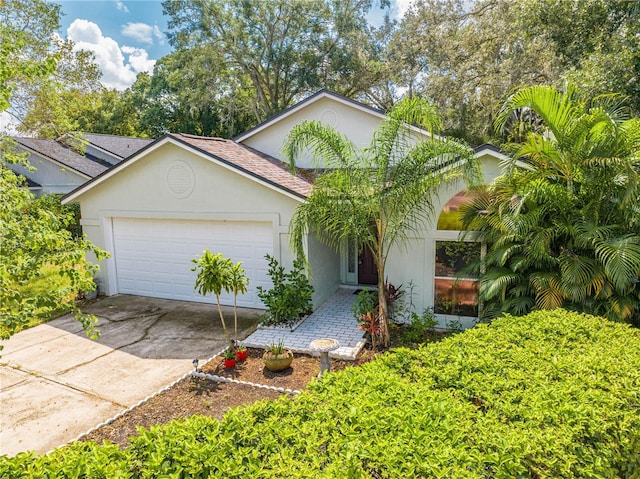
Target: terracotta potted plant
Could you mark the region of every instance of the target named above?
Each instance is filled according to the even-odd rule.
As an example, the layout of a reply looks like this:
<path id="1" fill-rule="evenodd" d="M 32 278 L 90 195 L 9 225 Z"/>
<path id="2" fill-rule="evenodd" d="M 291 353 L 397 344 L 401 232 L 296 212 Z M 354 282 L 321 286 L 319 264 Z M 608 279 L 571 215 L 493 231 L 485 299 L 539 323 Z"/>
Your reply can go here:
<path id="1" fill-rule="evenodd" d="M 235 355 L 237 361 L 242 361 L 246 360 L 247 356 L 247 350 L 245 346 L 237 343 Z"/>
<path id="2" fill-rule="evenodd" d="M 231 349 L 227 349 L 224 353 L 224 367 L 227 368 L 234 368 L 236 363 L 236 357 L 235 352 Z"/>
<path id="3" fill-rule="evenodd" d="M 283 340 L 280 340 L 277 344 L 273 343 L 267 347 L 263 356 L 263 361 L 266 368 L 273 372 L 278 372 L 289 368 L 293 360 L 293 354 L 290 349 L 285 348 Z"/>

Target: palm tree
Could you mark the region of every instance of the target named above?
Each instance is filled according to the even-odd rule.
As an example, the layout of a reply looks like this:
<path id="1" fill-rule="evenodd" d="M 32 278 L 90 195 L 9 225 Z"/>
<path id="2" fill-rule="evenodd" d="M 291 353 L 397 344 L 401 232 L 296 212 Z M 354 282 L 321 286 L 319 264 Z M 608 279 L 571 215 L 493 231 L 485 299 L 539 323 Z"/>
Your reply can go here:
<path id="1" fill-rule="evenodd" d="M 492 317 L 504 312 L 523 315 L 533 308 L 548 309 L 562 306 L 604 315 L 616 320 L 632 320 L 640 309 L 640 292 L 637 283 L 640 272 L 640 217 L 639 212 L 640 120 L 625 118 L 617 96 L 607 95 L 585 103 L 571 86 L 564 93 L 547 86 L 535 86 L 515 92 L 505 103 L 496 120 L 496 127 L 503 128 L 511 114 L 518 109 L 528 109 L 539 117 L 541 127 L 536 131 L 530 131 L 522 143 L 511 146 L 514 153 L 507 172 L 463 210 L 466 227 L 480 232 L 480 239 L 490 245 L 485 261 L 485 272 L 481 280 L 480 297 L 484 302 L 486 315 Z M 515 168 L 516 160 L 524 163 L 524 168 Z"/>
<path id="2" fill-rule="evenodd" d="M 408 233 L 419 229 L 433 213 L 433 204 L 441 187 L 461 180 L 478 178 L 478 169 L 471 149 L 460 141 L 435 135 L 434 131 L 441 127 L 434 105 L 423 99 L 413 98 L 398 103 L 376 130 L 369 148 L 358 149 L 345 137 L 332 128 L 313 121 L 301 123 L 292 129 L 285 144 L 285 155 L 293 171 L 296 157 L 306 148 L 310 151 L 319 165 L 327 170 L 317 178 L 307 201 L 297 208 L 290 227 L 292 245 L 297 255 L 303 257 L 303 237 L 311 232 L 336 249 L 344 241 L 357 241 L 361 248 L 369 248 L 378 271 L 378 288 L 381 340 L 388 346 L 387 308 L 384 279 L 386 262 L 391 248 L 406 241 Z M 412 125 L 431 132 L 426 141 L 417 141 Z"/>
<path id="3" fill-rule="evenodd" d="M 230 273 L 234 266 L 230 259 L 226 258 L 221 254 L 212 254 L 208 249 L 204 249 L 202 257 L 191 260 L 196 265 L 191 269 L 198 272 L 196 279 L 196 288 L 198 292 L 204 296 L 213 292 L 216 298 L 218 311 L 223 330 L 231 351 L 235 350 L 234 345 L 226 326 L 220 303 L 220 295 L 223 291 L 230 292 Z"/>
<path id="4" fill-rule="evenodd" d="M 229 271 L 228 285 L 234 296 L 234 329 L 235 333 L 234 337 L 236 346 L 238 343 L 237 311 L 237 294 L 245 294 L 247 291 L 249 280 L 243 268 L 241 268 L 241 262 L 237 263 L 232 265 Z"/>

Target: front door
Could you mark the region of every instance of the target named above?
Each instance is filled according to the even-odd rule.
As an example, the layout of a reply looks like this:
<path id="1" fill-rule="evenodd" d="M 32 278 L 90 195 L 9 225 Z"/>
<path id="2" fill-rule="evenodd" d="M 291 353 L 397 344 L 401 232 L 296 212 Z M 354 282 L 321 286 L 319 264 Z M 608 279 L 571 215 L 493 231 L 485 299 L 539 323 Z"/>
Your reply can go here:
<path id="1" fill-rule="evenodd" d="M 361 251 L 358 260 L 358 284 L 365 284 L 376 285 L 378 282 L 378 272 L 374 260 L 373 255 L 368 247 L 364 246 Z"/>

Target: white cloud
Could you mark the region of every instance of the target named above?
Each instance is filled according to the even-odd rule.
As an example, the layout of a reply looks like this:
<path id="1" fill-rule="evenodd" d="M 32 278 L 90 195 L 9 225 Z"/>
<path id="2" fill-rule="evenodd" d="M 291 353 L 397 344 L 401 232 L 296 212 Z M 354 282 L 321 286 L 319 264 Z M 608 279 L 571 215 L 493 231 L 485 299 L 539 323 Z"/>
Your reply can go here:
<path id="1" fill-rule="evenodd" d="M 101 81 L 106 87 L 124 90 L 135 81 L 137 73 L 144 71 L 151 72 L 156 60 L 150 60 L 145 49 L 124 46 L 120 47 L 116 41 L 109 37 L 104 37 L 99 27 L 95 23 L 82 19 L 75 19 L 67 31 L 68 38 L 75 43 L 74 49 L 92 51 L 103 75 Z"/>
<path id="2" fill-rule="evenodd" d="M 126 7 L 122 1 L 116 1 L 116 8 L 121 11 L 125 13 L 129 13 L 129 9 Z"/>
<path id="3" fill-rule="evenodd" d="M 401 19 L 411 6 L 412 0 L 396 0 L 395 5 L 395 14 L 397 19 Z"/>
<path id="4" fill-rule="evenodd" d="M 164 43 L 164 35 L 160 29 L 157 25 L 154 25 L 153 30 L 153 34 L 156 38 L 157 39 L 159 44 L 163 45 Z"/>
<path id="5" fill-rule="evenodd" d="M 144 49 L 126 46 L 121 47 L 122 52 L 129 55 L 129 63 L 133 69 L 135 71 L 139 73 L 143 71 L 151 73 L 157 60 L 152 60 L 148 58 L 148 52 Z"/>
<path id="6" fill-rule="evenodd" d="M 2 111 L 0 114 L 0 133 L 13 136 L 21 135 L 24 136 L 24 133 L 20 133 L 17 129 L 19 125 L 18 120 L 7 111 Z"/>
<path id="7" fill-rule="evenodd" d="M 164 38 L 158 26 L 153 26 L 143 23 L 136 23 L 130 22 L 122 26 L 121 33 L 126 36 L 136 40 L 139 42 L 151 45 L 154 43 L 154 38 L 158 40 L 161 45 L 163 42 Z"/>

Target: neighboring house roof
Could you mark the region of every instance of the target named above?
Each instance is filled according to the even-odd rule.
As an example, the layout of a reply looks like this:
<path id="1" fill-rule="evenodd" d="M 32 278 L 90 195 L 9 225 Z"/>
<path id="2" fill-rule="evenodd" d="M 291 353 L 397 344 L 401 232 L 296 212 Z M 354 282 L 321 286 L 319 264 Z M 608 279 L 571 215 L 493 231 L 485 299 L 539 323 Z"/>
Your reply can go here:
<path id="1" fill-rule="evenodd" d="M 28 188 L 33 189 L 41 188 L 42 186 L 36 182 L 30 179 L 25 177 L 27 185 Z"/>
<path id="2" fill-rule="evenodd" d="M 123 159 L 128 157 L 137 152 L 154 141 L 151 139 L 137 138 L 111 135 L 91 133 L 85 133 L 81 136 L 94 146 L 113 154 Z"/>
<path id="3" fill-rule="evenodd" d="M 67 194 L 63 199 L 64 203 L 72 201 L 80 195 L 131 165 L 151 151 L 165 143 L 169 142 L 180 145 L 236 171 L 245 176 L 300 199 L 305 199 L 311 192 L 311 183 L 300 177 L 292 175 L 286 165 L 278 160 L 249 147 L 239 144 L 232 140 L 212 137 L 206 137 L 184 134 L 176 134 L 168 133 L 147 146 L 132 156 Z"/>
<path id="4" fill-rule="evenodd" d="M 236 141 L 240 143 L 257 133 L 265 129 L 305 107 L 324 98 L 330 98 L 341 103 L 351 106 L 383 119 L 386 117 L 382 110 L 366 105 L 360 102 L 346 97 L 326 89 L 322 89 L 312 95 L 271 117 L 265 121 L 233 138 Z"/>
<path id="5" fill-rule="evenodd" d="M 87 157 L 79 154 L 55 140 L 39 139 L 19 137 L 12 138 L 21 146 L 28 150 L 40 155 L 74 171 L 79 173 L 88 178 L 92 178 L 107 170 L 109 165 L 103 161 Z"/>
<path id="6" fill-rule="evenodd" d="M 489 154 L 487 155 L 493 156 L 499 159 L 504 160 L 509 158 L 506 152 L 499 148 L 489 143 L 486 143 L 481 145 L 473 147 L 474 151 L 476 152 L 476 156 L 480 156 L 484 154 Z"/>

